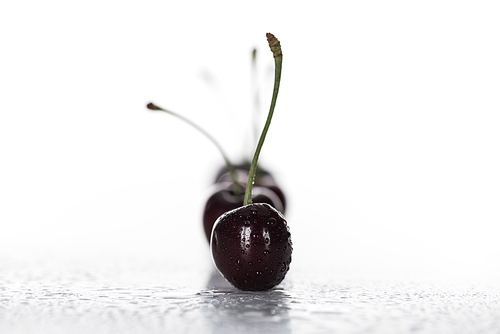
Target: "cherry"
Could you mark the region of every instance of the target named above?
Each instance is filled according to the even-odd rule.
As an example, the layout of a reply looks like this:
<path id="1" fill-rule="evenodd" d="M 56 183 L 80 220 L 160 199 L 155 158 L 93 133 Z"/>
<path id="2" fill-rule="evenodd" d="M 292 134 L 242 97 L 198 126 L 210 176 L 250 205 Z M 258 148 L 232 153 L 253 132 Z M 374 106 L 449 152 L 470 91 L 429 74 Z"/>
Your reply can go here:
<path id="1" fill-rule="evenodd" d="M 219 143 L 203 129 L 188 119 L 178 114 L 160 107 L 150 102 L 146 107 L 151 110 L 163 111 L 176 117 L 188 123 L 204 134 L 208 139 L 212 141 L 219 150 L 226 163 L 223 174 L 220 179 L 214 193 L 209 198 L 205 206 L 203 216 L 203 226 L 208 243 L 209 241 L 213 225 L 218 217 L 222 214 L 238 207 L 242 205 L 244 200 L 243 191 L 248 174 L 247 170 L 236 168 L 232 164 Z M 266 187 L 261 187 L 257 190 L 254 199 L 257 202 L 267 203 L 275 207 L 282 212 L 285 210 L 281 200 L 282 192 L 278 189 L 280 193 L 274 192 L 275 184 L 274 180 L 266 180 L 271 176 L 263 174 L 261 179 L 263 180 L 262 185 Z"/>
<path id="2" fill-rule="evenodd" d="M 206 202 L 203 213 L 203 224 L 206 237 L 209 243 L 213 226 L 218 217 L 227 212 L 242 206 L 244 199 L 243 194 L 237 195 L 234 193 L 231 182 L 221 182 L 214 185 L 215 189 Z M 264 187 L 255 187 L 253 193 L 253 201 L 257 203 L 266 203 L 274 207 L 279 211 L 283 212 L 284 208 L 280 199 L 274 192 Z"/>
<path id="3" fill-rule="evenodd" d="M 292 245 L 290 233 L 286 219 L 282 214 L 270 205 L 263 203 L 252 203 L 252 191 L 257 172 L 257 161 L 273 115 L 279 89 L 282 63 L 282 53 L 280 43 L 273 34 L 267 33 L 267 39 L 275 60 L 275 80 L 271 105 L 266 122 L 255 151 L 249 171 L 243 206 L 230 211 L 224 214 L 217 219 L 213 227 L 210 244 L 213 261 L 220 273 L 232 284 L 240 290 L 268 290 L 280 283 L 288 272 L 291 261 Z"/>
<path id="4" fill-rule="evenodd" d="M 292 244 L 289 229 L 284 216 L 270 205 L 263 203 L 254 203 L 228 212 L 221 216 L 214 227 L 212 234 L 211 250 L 213 259 L 216 266 L 226 279 L 237 288 L 242 290 L 259 291 L 268 290 L 281 283 L 290 267 L 292 250 Z"/>
<path id="5" fill-rule="evenodd" d="M 285 213 L 286 205 L 286 198 L 284 193 L 278 185 L 270 172 L 264 169 L 259 166 L 257 166 L 255 179 L 254 186 L 258 186 L 265 187 L 269 189 L 275 193 L 279 197 L 282 204 L 283 210 L 279 210 L 276 206 L 274 207 L 283 213 Z M 243 183 L 241 179 L 247 179 L 251 163 L 249 162 L 245 162 L 234 166 L 237 176 L 238 180 Z M 222 167 L 218 172 L 216 176 L 216 183 L 221 182 L 226 182 L 231 181 L 231 176 L 227 168 L 228 167 Z"/>

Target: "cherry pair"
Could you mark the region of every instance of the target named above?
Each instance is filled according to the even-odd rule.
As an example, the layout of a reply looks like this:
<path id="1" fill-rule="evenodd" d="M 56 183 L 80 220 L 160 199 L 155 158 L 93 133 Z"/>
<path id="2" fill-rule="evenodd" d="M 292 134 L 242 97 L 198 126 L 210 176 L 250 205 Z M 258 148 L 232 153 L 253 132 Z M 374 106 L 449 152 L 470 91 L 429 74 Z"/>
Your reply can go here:
<path id="1" fill-rule="evenodd" d="M 217 174 L 213 192 L 207 199 L 203 213 L 203 223 L 205 235 L 209 243 L 210 241 L 213 226 L 218 217 L 226 212 L 237 208 L 243 205 L 244 197 L 244 193 L 235 193 L 231 177 L 226 167 L 222 167 Z M 254 203 L 266 203 L 270 205 L 280 212 L 285 213 L 286 200 L 283 192 L 269 172 L 261 168 L 257 168 L 252 198 Z M 235 166 L 238 183 L 240 184 L 240 189 L 245 189 L 250 167 L 250 163 L 244 163 Z"/>

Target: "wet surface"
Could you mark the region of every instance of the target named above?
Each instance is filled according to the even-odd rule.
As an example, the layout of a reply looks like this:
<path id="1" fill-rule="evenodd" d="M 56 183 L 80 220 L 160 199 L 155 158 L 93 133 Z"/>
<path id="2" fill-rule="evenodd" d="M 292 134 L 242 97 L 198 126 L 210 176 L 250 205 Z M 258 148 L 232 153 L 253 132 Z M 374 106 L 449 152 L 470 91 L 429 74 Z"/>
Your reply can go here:
<path id="1" fill-rule="evenodd" d="M 95 258 L 91 260 L 3 261 L 0 267 L 0 333 L 137 333 L 233 333 L 237 331 L 257 333 L 265 330 L 274 333 L 500 333 L 500 285 L 426 280 L 375 278 L 334 274 L 317 276 L 299 268 L 288 276 L 278 288 L 265 292 L 242 292 L 231 287 L 209 264 L 193 266 L 179 264 L 165 267 L 160 260 Z"/>

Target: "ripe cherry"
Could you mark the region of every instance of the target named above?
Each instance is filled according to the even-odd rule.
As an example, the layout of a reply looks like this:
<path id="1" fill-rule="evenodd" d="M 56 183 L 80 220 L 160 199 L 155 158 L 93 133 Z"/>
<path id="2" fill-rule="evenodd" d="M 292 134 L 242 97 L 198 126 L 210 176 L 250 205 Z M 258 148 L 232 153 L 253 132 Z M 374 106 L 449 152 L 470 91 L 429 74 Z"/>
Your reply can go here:
<path id="1" fill-rule="evenodd" d="M 152 103 L 148 103 L 147 108 L 151 110 L 156 110 L 163 111 L 183 120 L 194 127 L 205 135 L 208 139 L 212 141 L 219 150 L 226 163 L 223 174 L 220 179 L 214 192 L 208 199 L 204 209 L 203 218 L 203 226 L 207 240 L 209 243 L 213 225 L 218 217 L 222 214 L 243 205 L 244 198 L 243 190 L 245 186 L 246 179 L 248 179 L 248 171 L 234 167 L 218 142 L 204 130 L 193 122 L 182 116 L 171 111 L 159 107 Z M 264 181 L 270 177 L 264 174 L 262 178 L 264 187 L 259 187 L 256 192 L 254 198 L 256 202 L 268 203 L 283 212 L 284 208 L 280 196 L 273 192 L 274 181 Z"/>
<path id="2" fill-rule="evenodd" d="M 214 190 L 206 202 L 203 213 L 203 221 L 204 231 L 208 242 L 210 242 L 210 238 L 213 226 L 218 217 L 227 212 L 242 206 L 243 204 L 244 198 L 243 194 L 237 195 L 234 192 L 231 182 L 221 182 L 214 185 Z M 274 192 L 264 187 L 255 187 L 253 193 L 253 202 L 258 203 L 266 203 L 277 209 L 278 211 L 283 212 L 284 208 L 280 199 Z"/>
<path id="3" fill-rule="evenodd" d="M 243 204 L 243 192 L 250 167 L 250 163 L 234 166 L 229 159 L 219 143 L 207 132 L 193 122 L 182 116 L 169 110 L 164 109 L 150 102 L 147 106 L 149 110 L 159 110 L 181 119 L 195 128 L 206 136 L 219 150 L 226 163 L 226 167 L 220 171 L 221 175 L 217 183 L 213 193 L 206 202 L 203 214 L 203 228 L 208 242 L 210 243 L 210 235 L 212 232 L 212 227 L 219 216 L 228 211 L 235 209 Z M 257 187 L 253 199 L 258 203 L 267 203 L 271 205 L 282 212 L 286 209 L 283 204 L 284 196 L 268 172 L 262 171 L 256 179 L 257 185 L 262 183 L 263 187 Z"/>
<path id="4" fill-rule="evenodd" d="M 267 188 L 274 192 L 279 197 L 282 204 L 283 211 L 278 209 L 275 205 L 275 209 L 276 208 L 283 213 L 285 213 L 286 205 L 286 198 L 284 193 L 280 187 L 279 187 L 271 173 L 267 170 L 257 166 L 255 179 L 254 186 L 258 186 Z M 246 182 L 250 168 L 251 162 L 243 162 L 245 163 L 238 164 L 234 166 L 238 180 L 242 183 Z M 216 183 L 221 182 L 226 182 L 231 181 L 231 175 L 227 168 L 228 167 L 222 167 L 218 172 L 216 176 Z"/>
<path id="5" fill-rule="evenodd" d="M 267 38 L 275 59 L 275 78 L 274 87 L 270 110 L 256 149 L 249 171 L 243 206 L 228 212 L 219 217 L 214 225 L 211 236 L 211 251 L 214 263 L 222 275 L 232 284 L 240 290 L 268 290 L 280 283 L 288 272 L 291 261 L 292 246 L 289 228 L 283 215 L 268 204 L 252 203 L 252 192 L 256 174 L 258 158 L 273 115 L 279 88 L 282 60 L 282 53 L 280 43 L 272 34 L 268 33 Z"/>
<path id="6" fill-rule="evenodd" d="M 291 261 L 292 245 L 289 229 L 284 216 L 270 205 L 263 203 L 255 203 L 229 211 L 218 219 L 212 233 L 211 251 L 215 265 L 227 280 L 238 289 L 259 291 L 268 290 L 281 283 L 289 269 Z"/>

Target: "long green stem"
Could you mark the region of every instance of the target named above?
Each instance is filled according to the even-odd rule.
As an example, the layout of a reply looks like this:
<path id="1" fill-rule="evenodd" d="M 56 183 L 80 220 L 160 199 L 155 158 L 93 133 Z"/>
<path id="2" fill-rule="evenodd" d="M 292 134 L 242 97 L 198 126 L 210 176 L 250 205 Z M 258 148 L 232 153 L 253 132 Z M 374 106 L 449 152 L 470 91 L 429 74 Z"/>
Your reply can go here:
<path id="1" fill-rule="evenodd" d="M 272 98 L 269 113 L 254 154 L 251 165 L 248 178 L 243 205 L 252 204 L 252 192 L 256 174 L 258 158 L 270 125 L 273 116 L 280 84 L 282 65 L 282 53 L 280 43 L 272 34 L 268 33 L 267 36 L 270 48 L 273 52 L 275 63 L 275 78 Z"/>
<path id="2" fill-rule="evenodd" d="M 223 157 L 225 161 L 226 166 L 230 174 L 233 184 L 233 190 L 237 196 L 243 193 L 242 187 L 238 181 L 237 175 L 234 166 L 231 162 L 219 143 L 207 132 L 202 128 L 195 123 L 183 116 L 172 111 L 164 109 L 152 103 L 148 103 L 147 108 L 151 110 L 163 111 L 182 120 L 190 125 L 196 129 L 208 138 L 218 149 Z"/>

